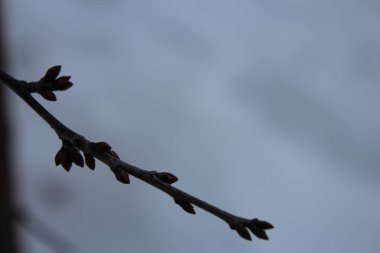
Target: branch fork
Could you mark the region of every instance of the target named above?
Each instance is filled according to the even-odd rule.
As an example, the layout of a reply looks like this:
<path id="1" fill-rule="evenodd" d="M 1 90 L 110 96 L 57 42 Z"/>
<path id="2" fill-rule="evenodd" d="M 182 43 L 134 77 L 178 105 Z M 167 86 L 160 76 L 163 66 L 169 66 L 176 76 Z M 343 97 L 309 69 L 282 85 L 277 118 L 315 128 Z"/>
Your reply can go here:
<path id="1" fill-rule="evenodd" d="M 157 188 L 172 197 L 175 203 L 188 213 L 195 215 L 194 205 L 218 217 L 227 223 L 231 229 L 236 231 L 241 237 L 247 240 L 252 240 L 250 232 L 258 238 L 265 240 L 270 240 L 265 231 L 275 227 L 268 222 L 257 219 L 247 219 L 236 216 L 227 212 L 174 187 L 171 185 L 178 181 L 178 177 L 168 172 L 147 171 L 122 161 L 117 154 L 107 142 L 91 142 L 81 135 L 68 128 L 51 114 L 39 103 L 30 94 L 37 93 L 50 102 L 58 100 L 54 92 L 67 90 L 73 86 L 70 76 L 59 76 L 61 70 L 61 66 L 53 66 L 47 70 L 44 76 L 38 82 L 28 82 L 16 79 L 4 72 L 0 70 L 0 80 L 21 98 L 52 127 L 62 141 L 62 145 L 56 154 L 55 159 L 55 164 L 63 167 L 68 173 L 71 169 L 73 164 L 82 167 L 87 166 L 90 170 L 94 170 L 96 165 L 96 159 L 107 165 L 114 174 L 116 179 L 123 184 L 130 184 L 130 175 L 139 179 Z"/>

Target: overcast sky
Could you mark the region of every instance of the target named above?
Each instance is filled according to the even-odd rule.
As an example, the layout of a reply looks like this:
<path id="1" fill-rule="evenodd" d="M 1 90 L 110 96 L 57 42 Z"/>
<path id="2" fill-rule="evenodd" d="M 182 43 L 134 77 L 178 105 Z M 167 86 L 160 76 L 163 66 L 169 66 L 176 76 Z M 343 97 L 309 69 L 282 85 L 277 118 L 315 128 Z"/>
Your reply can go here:
<path id="1" fill-rule="evenodd" d="M 380 3 L 376 1 L 331 0 L 311 1 L 247 1 L 154 1 L 8 0 L 6 4 L 7 36 L 10 60 L 9 71 L 20 79 L 36 80 L 51 66 L 58 64 L 63 66 L 62 74 L 73 76 L 74 88 L 59 94 L 57 103 L 39 100 L 68 126 L 92 140 L 109 142 L 124 160 L 145 169 L 173 172 L 181 179 L 175 186 L 240 216 L 268 220 L 277 227 L 269 233 L 270 241 L 244 241 L 222 221 L 198 209 L 196 217 L 186 214 L 163 193 L 135 179 L 127 186 L 118 184 L 105 166 L 99 163 L 95 172 L 75 167 L 68 173 L 54 165 L 53 158 L 60 145 L 53 131 L 14 94 L 8 93 L 12 107 L 15 161 L 20 204 L 69 240 L 77 252 L 324 252 L 378 252 L 380 248 L 379 196 L 380 192 L 380 118 L 378 114 L 380 89 Z M 25 252 L 52 252 L 28 230 L 21 229 Z"/>

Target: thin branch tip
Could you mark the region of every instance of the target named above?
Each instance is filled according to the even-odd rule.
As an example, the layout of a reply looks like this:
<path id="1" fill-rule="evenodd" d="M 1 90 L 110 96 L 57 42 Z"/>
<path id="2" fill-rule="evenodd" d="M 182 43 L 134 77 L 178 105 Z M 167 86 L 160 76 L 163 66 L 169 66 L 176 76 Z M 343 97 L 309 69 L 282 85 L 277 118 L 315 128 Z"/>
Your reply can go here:
<path id="1" fill-rule="evenodd" d="M 48 124 L 52 127 L 62 141 L 62 145 L 55 155 L 54 160 L 56 166 L 62 166 L 68 173 L 71 169 L 73 164 L 83 168 L 85 164 L 89 169 L 94 170 L 96 163 L 96 159 L 107 165 L 114 174 L 116 179 L 123 184 L 130 184 L 130 176 L 133 176 L 164 192 L 174 199 L 175 204 L 179 205 L 186 212 L 192 214 L 196 214 L 194 206 L 200 208 L 224 221 L 243 238 L 247 240 L 252 240 L 251 234 L 255 235 L 258 239 L 269 240 L 266 230 L 275 228 L 271 223 L 257 219 L 245 219 L 227 212 L 187 193 L 171 185 L 178 181 L 178 177 L 171 173 L 165 172 L 147 171 L 125 162 L 120 159 L 118 155 L 107 142 L 92 142 L 67 127 L 56 118 L 30 95 L 36 93 L 40 94 L 43 98 L 49 101 L 57 101 L 54 91 L 63 91 L 72 87 L 71 76 L 59 76 L 62 68 L 59 64 L 48 69 L 42 78 L 36 82 L 27 82 L 19 80 L 0 70 L 0 80 L 22 99 Z"/>

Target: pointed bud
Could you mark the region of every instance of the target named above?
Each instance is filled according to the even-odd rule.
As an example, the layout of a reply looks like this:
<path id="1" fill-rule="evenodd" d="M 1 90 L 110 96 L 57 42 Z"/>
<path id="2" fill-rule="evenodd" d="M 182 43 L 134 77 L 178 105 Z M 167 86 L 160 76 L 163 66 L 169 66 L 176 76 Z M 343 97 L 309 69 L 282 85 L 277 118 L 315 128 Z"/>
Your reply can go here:
<path id="1" fill-rule="evenodd" d="M 274 227 L 273 225 L 268 222 L 259 220 L 256 218 L 250 221 L 256 226 L 262 229 L 266 230 L 273 229 Z"/>
<path id="2" fill-rule="evenodd" d="M 251 241 L 251 236 L 248 231 L 242 224 L 238 224 L 235 228 L 235 229 L 240 236 L 245 239 Z"/>
<path id="3" fill-rule="evenodd" d="M 72 87 L 73 85 L 73 83 L 67 80 L 57 80 L 54 84 L 54 89 L 63 91 L 68 89 Z"/>
<path id="4" fill-rule="evenodd" d="M 116 179 L 120 182 L 126 184 L 130 184 L 129 174 L 123 170 L 122 169 L 118 169 L 117 171 L 116 169 L 115 175 Z"/>
<path id="5" fill-rule="evenodd" d="M 62 148 L 57 152 L 57 153 L 55 157 L 55 162 L 56 166 L 57 166 L 63 163 L 66 158 L 66 150 Z"/>
<path id="6" fill-rule="evenodd" d="M 56 101 L 57 99 L 55 95 L 52 91 L 46 90 L 40 93 L 42 97 L 49 101 Z"/>
<path id="7" fill-rule="evenodd" d="M 269 238 L 265 231 L 261 229 L 253 228 L 249 226 L 248 227 L 254 235 L 260 239 L 267 240 L 269 240 Z"/>
<path id="8" fill-rule="evenodd" d="M 46 73 L 43 78 L 43 79 L 45 82 L 49 82 L 55 80 L 58 76 L 61 70 L 61 66 L 57 65 L 58 66 L 54 66 L 48 69 Z"/>
<path id="9" fill-rule="evenodd" d="M 87 153 L 84 153 L 85 158 L 85 162 L 88 168 L 90 168 L 92 170 L 96 169 L 95 168 L 95 160 L 93 156 Z"/>
<path id="10" fill-rule="evenodd" d="M 160 173 L 156 173 L 156 176 L 161 180 L 168 184 L 172 184 L 178 181 L 178 178 L 174 175 L 170 173 L 166 172 L 162 172 Z"/>
<path id="11" fill-rule="evenodd" d="M 72 166 L 72 162 L 71 157 L 67 156 L 65 160 L 62 164 L 62 167 L 68 172 L 69 172 Z"/>
<path id="12" fill-rule="evenodd" d="M 269 240 L 269 238 L 266 233 L 265 230 L 257 226 L 253 223 L 249 223 L 247 226 L 250 231 L 257 237 L 260 239 L 267 240 Z"/>
<path id="13" fill-rule="evenodd" d="M 57 77 L 57 81 L 69 81 L 71 78 L 71 76 L 62 76 L 58 78 Z"/>
<path id="14" fill-rule="evenodd" d="M 196 213 L 193 206 L 188 202 L 184 200 L 180 199 L 176 199 L 175 202 L 177 204 L 182 207 L 183 210 L 191 214 L 194 214 L 195 216 Z"/>
<path id="15" fill-rule="evenodd" d="M 82 156 L 79 152 L 78 150 L 75 150 L 72 154 L 73 161 L 76 165 L 80 167 L 84 167 L 84 161 Z"/>

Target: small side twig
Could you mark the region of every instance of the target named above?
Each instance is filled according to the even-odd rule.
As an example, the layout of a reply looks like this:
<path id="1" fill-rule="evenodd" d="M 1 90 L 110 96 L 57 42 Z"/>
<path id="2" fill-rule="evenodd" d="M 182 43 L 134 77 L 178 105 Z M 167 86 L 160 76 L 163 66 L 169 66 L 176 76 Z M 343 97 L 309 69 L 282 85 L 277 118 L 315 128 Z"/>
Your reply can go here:
<path id="1" fill-rule="evenodd" d="M 62 146 L 55 156 L 55 162 L 57 166 L 61 165 L 66 171 L 70 171 L 73 163 L 81 167 L 86 164 L 91 170 L 95 170 L 95 158 L 106 164 L 114 174 L 117 180 L 122 183 L 130 184 L 129 174 L 155 187 L 171 196 L 176 204 L 180 206 L 183 210 L 191 214 L 195 214 L 194 205 L 218 217 L 224 221 L 244 239 L 251 240 L 251 236 L 249 232 L 261 239 L 268 240 L 266 230 L 274 228 L 270 223 L 256 219 L 248 219 L 236 216 L 195 197 L 171 185 L 179 179 L 175 175 L 165 172 L 147 171 L 125 162 L 121 160 L 109 144 L 105 142 L 91 142 L 81 135 L 68 128 L 51 114 L 31 96 L 31 93 L 37 93 L 47 100 L 52 101 L 56 101 L 55 91 L 59 91 L 68 89 L 73 85 L 70 81 L 70 76 L 64 76 L 58 77 L 61 69 L 61 66 L 54 66 L 48 70 L 44 76 L 37 82 L 29 82 L 18 80 L 0 70 L 0 80 L 5 84 L 20 97 L 38 114 L 52 127 L 62 142 Z M 84 154 L 84 160 L 80 152 L 80 151 Z"/>

